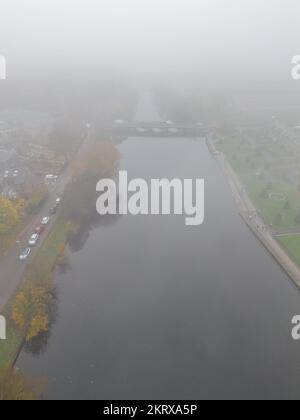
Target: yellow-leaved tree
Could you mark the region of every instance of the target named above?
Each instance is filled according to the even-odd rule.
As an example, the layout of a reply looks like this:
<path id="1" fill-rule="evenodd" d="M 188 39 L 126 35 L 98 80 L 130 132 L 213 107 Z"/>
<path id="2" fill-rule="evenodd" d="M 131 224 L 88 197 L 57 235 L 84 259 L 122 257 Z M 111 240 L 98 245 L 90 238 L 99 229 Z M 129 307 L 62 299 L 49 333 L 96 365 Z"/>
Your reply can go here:
<path id="1" fill-rule="evenodd" d="M 44 286 L 36 286 L 32 284 L 28 284 L 22 292 L 18 293 L 12 307 L 12 318 L 16 325 L 25 332 L 27 342 L 38 336 L 40 333 L 48 331 L 49 325 L 49 308 L 53 299 L 53 294 L 51 288 Z"/>
<path id="2" fill-rule="evenodd" d="M 16 207 L 14 205 L 9 199 L 2 197 L 0 197 L 0 236 L 1 234 L 5 234 L 8 232 L 18 223 L 19 219 L 18 211 Z"/>
<path id="3" fill-rule="evenodd" d="M 18 371 L 12 369 L 11 371 L 4 375 L 4 374 L 0 376 L 0 401 L 23 401 L 40 400 L 43 396 L 46 386 L 45 380 L 37 380 L 30 377 Z"/>
<path id="4" fill-rule="evenodd" d="M 49 323 L 49 319 L 48 315 L 37 315 L 32 318 L 30 325 L 30 327 L 27 334 L 26 340 L 29 341 L 35 337 L 37 337 L 41 332 L 45 332 L 48 331 Z"/>

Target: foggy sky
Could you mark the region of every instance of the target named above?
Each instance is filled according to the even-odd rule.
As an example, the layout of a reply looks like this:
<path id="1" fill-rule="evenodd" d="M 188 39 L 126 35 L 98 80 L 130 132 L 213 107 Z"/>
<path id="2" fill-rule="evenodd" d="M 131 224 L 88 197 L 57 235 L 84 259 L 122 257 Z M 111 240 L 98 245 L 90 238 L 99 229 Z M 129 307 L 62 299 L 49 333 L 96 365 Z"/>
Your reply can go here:
<path id="1" fill-rule="evenodd" d="M 188 78 L 201 75 L 213 82 L 214 78 L 227 80 L 268 78 L 283 81 L 288 80 L 291 57 L 296 54 L 300 54 L 300 0 L 0 0 L 0 54 L 7 56 L 9 74 L 15 75 L 19 72 L 52 76 L 76 71 L 84 77 L 90 74 L 106 70 L 126 73 L 133 78 L 148 77 L 175 77 Z"/>

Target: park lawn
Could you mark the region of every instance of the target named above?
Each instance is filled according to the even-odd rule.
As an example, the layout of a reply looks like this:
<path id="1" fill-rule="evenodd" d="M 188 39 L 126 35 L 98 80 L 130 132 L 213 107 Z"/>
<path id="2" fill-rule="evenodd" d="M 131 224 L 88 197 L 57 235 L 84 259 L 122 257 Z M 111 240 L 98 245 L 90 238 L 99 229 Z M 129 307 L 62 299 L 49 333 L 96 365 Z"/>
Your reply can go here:
<path id="1" fill-rule="evenodd" d="M 231 142 L 225 142 L 220 145 L 219 150 L 223 152 L 246 190 L 250 198 L 254 205 L 260 212 L 268 224 L 272 225 L 279 231 L 286 229 L 300 229 L 300 224 L 296 224 L 295 219 L 300 211 L 300 194 L 296 189 L 282 179 L 273 177 L 272 180 L 272 191 L 276 193 L 280 193 L 287 199 L 283 201 L 277 201 L 270 198 L 262 198 L 261 193 L 266 183 L 259 178 L 258 174 L 263 166 L 263 160 L 258 156 L 254 161 L 255 169 L 249 167 L 246 161 L 247 152 L 237 152 L 238 141 Z M 286 200 L 290 201 L 290 208 L 285 209 Z M 280 224 L 277 222 L 278 214 L 282 217 Z"/>
<path id="2" fill-rule="evenodd" d="M 300 268 L 300 235 L 296 236 L 288 235 L 281 237 L 277 238 L 277 239 L 279 243 L 282 247 L 297 264 Z"/>
<path id="3" fill-rule="evenodd" d="M 300 229 L 300 224 L 296 224 L 295 219 L 300 210 L 300 197 L 298 192 L 282 181 L 274 180 L 272 192 L 280 193 L 287 198 L 283 201 L 277 201 L 270 198 L 263 198 L 261 195 L 262 187 L 260 180 L 254 175 L 249 174 L 240 178 L 255 206 L 261 213 L 266 221 L 278 229 L 279 231 L 283 229 Z M 279 214 L 282 216 L 282 220 L 280 224 L 276 223 L 276 219 Z M 286 200 L 290 201 L 290 208 L 285 209 Z"/>

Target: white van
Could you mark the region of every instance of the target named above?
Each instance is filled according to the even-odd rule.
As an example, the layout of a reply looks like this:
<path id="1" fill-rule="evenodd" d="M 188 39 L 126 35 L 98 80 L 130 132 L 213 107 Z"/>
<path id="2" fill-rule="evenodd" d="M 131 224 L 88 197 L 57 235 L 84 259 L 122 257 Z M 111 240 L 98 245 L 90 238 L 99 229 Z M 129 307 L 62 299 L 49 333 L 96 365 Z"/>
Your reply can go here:
<path id="1" fill-rule="evenodd" d="M 49 174 L 45 176 L 45 181 L 56 181 L 58 178 L 59 177 L 52 174 Z"/>

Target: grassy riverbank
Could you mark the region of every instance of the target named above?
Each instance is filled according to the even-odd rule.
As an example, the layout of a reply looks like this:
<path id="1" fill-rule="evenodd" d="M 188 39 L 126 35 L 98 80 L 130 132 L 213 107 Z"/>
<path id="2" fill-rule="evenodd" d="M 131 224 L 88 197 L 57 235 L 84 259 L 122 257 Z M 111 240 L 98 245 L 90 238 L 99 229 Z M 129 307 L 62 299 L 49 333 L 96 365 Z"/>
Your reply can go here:
<path id="1" fill-rule="evenodd" d="M 55 267 L 58 258 L 64 250 L 66 244 L 67 238 L 67 223 L 63 221 L 58 220 L 47 238 L 39 250 L 36 256 L 33 261 L 29 266 L 28 271 L 26 277 L 34 276 L 34 273 L 36 269 L 45 273 L 45 277 L 47 277 L 47 274 L 51 273 Z"/>
<path id="2" fill-rule="evenodd" d="M 42 276 L 47 279 L 55 267 L 57 261 L 64 250 L 67 240 L 67 231 L 68 227 L 66 222 L 58 220 L 31 263 L 28 267 L 24 280 L 29 279 L 34 282 L 37 269 L 39 273 L 39 278 Z M 22 285 L 20 285 L 14 296 L 7 305 L 4 314 L 7 320 L 7 339 L 0 342 L 0 379 L 13 365 L 24 341 L 25 337 L 25 332 L 20 330 L 11 319 L 11 308 L 16 295 L 22 290 Z"/>
<path id="3" fill-rule="evenodd" d="M 1 390 L 1 378 L 3 383 L 9 377 L 15 377 L 9 370 L 14 364 L 23 345 L 27 340 L 31 344 L 50 331 L 53 320 L 55 316 L 56 292 L 55 288 L 54 269 L 59 264 L 63 266 L 66 264 L 65 249 L 68 240 L 77 235 L 81 227 L 89 227 L 97 215 L 95 207 L 97 196 L 95 186 L 101 178 L 113 177 L 118 169 L 120 160 L 122 156 L 112 143 L 106 142 L 98 142 L 83 150 L 72 168 L 73 179 L 65 188 L 62 206 L 60 213 L 48 236 L 41 244 L 35 256 L 29 261 L 22 281 L 11 300 L 7 303 L 4 314 L 8 321 L 8 340 L 0 343 L 0 359 L 3 363 L 0 367 L 0 392 Z"/>
<path id="4" fill-rule="evenodd" d="M 281 246 L 295 262 L 300 268 L 300 235 L 288 235 L 286 236 L 278 237 L 277 239 L 279 243 Z"/>
<path id="5" fill-rule="evenodd" d="M 264 221 L 274 233 L 274 237 L 284 252 L 300 267 L 300 234 L 298 235 L 300 231 L 300 190 L 297 186 L 282 175 L 282 171 L 279 173 L 266 163 L 266 152 L 263 148 L 260 154 L 248 145 L 242 144 L 238 139 L 226 139 L 217 144 L 217 149 L 223 153 L 256 209 Z M 281 236 L 275 235 L 275 233 L 283 234 Z"/>
<path id="6" fill-rule="evenodd" d="M 269 164 L 266 158 L 269 152 L 266 146 L 259 151 L 255 148 L 243 143 L 241 144 L 240 140 L 226 138 L 217 145 L 218 150 L 222 152 L 234 170 L 245 189 L 251 200 L 264 219 L 266 223 L 274 228 L 277 232 L 284 232 L 287 230 L 300 229 L 300 195 L 298 186 L 290 182 L 288 176 L 284 176 L 285 172 L 284 169 L 278 170 L 278 166 Z"/>
<path id="7" fill-rule="evenodd" d="M 16 327 L 14 323 L 7 318 L 7 339 L 0 342 L 0 378 L 10 369 L 18 354 L 20 348 L 24 340 L 24 334 Z"/>

